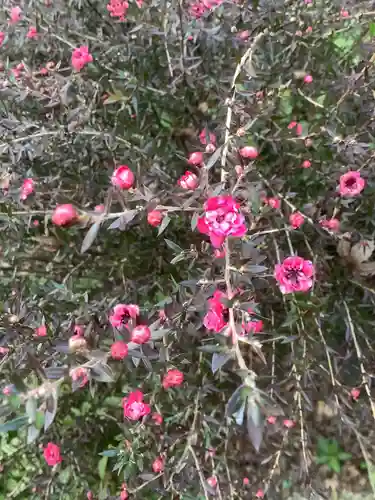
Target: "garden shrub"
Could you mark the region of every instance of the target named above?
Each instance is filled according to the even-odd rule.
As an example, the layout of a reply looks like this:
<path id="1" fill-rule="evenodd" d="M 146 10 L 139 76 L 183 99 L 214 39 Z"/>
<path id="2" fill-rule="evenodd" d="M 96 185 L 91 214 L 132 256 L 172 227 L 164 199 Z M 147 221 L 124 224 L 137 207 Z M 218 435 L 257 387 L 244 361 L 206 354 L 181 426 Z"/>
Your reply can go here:
<path id="1" fill-rule="evenodd" d="M 287 498 L 297 491 L 325 495 L 344 489 L 375 492 L 374 466 L 373 335 L 374 218 L 373 39 L 375 32 L 371 2 L 348 4 L 325 0 L 226 2 L 221 0 L 165 1 L 32 0 L 19 3 L 3 2 L 0 37 L 1 161 L 0 219 L 1 227 L 1 312 L 0 363 L 2 374 L 0 454 L 1 471 L 0 498 L 61 499 L 95 498 L 186 499 Z"/>

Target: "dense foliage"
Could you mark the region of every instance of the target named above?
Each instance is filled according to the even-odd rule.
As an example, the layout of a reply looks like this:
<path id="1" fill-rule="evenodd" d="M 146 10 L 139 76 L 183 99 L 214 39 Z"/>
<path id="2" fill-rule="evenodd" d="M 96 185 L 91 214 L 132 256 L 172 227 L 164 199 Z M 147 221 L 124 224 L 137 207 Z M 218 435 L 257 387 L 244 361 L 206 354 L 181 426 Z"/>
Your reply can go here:
<path id="1" fill-rule="evenodd" d="M 374 223 L 375 184 L 374 163 L 374 14 L 369 1 L 345 5 L 331 0 L 173 1 L 28 0 L 19 4 L 4 1 L 1 16 L 0 131 L 1 316 L 0 331 L 1 402 L 0 407 L 0 499 L 208 499 L 287 498 L 294 493 L 328 495 L 346 489 L 375 493 L 375 405 L 372 384 L 374 361 L 373 311 L 375 302 Z"/>

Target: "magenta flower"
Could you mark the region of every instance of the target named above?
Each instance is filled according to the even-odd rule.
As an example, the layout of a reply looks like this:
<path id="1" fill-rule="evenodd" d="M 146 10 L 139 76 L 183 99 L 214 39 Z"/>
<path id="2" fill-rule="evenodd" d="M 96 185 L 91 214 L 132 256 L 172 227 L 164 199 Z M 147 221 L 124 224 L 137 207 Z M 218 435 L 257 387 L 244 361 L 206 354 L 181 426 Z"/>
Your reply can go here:
<path id="1" fill-rule="evenodd" d="M 31 178 L 26 178 L 28 179 L 24 179 L 21 189 L 20 198 L 22 200 L 26 200 L 28 196 L 32 194 L 34 191 L 34 180 Z"/>
<path id="2" fill-rule="evenodd" d="M 131 341 L 137 344 L 143 344 L 149 341 L 151 337 L 151 332 L 147 325 L 137 325 L 133 330 L 131 334 Z"/>
<path id="3" fill-rule="evenodd" d="M 180 386 L 183 382 L 184 378 L 184 374 L 180 371 L 177 369 L 170 369 L 164 376 L 162 383 L 164 389 L 167 389 L 171 387 L 176 387 Z"/>
<path id="4" fill-rule="evenodd" d="M 128 397 L 123 398 L 122 403 L 123 408 L 124 412 L 124 417 L 133 420 L 138 420 L 142 417 L 149 414 L 151 411 L 151 406 L 143 402 L 144 395 L 141 391 L 137 390 L 130 393 Z"/>
<path id="5" fill-rule="evenodd" d="M 122 190 L 128 190 L 134 185 L 135 179 L 134 173 L 131 170 L 127 165 L 120 165 L 113 173 L 111 179 L 112 185 L 117 187 Z"/>
<path id="6" fill-rule="evenodd" d="M 60 447 L 57 445 L 51 442 L 50 441 L 44 449 L 43 454 L 46 461 L 49 466 L 53 466 L 61 462 L 62 458 L 60 454 Z"/>
<path id="7" fill-rule="evenodd" d="M 295 229 L 299 228 L 304 222 L 305 219 L 304 219 L 303 215 L 299 212 L 293 212 L 289 217 L 289 221 L 291 226 Z"/>
<path id="8" fill-rule="evenodd" d="M 124 359 L 128 354 L 128 346 L 125 342 L 120 340 L 115 342 L 111 345 L 111 356 L 113 359 L 120 360 Z"/>
<path id="9" fill-rule="evenodd" d="M 88 46 L 81 46 L 75 49 L 74 48 L 71 59 L 71 63 L 74 69 L 78 72 L 82 70 L 85 65 L 92 62 L 93 58 L 90 52 L 89 51 Z"/>
<path id="10" fill-rule="evenodd" d="M 201 144 L 205 145 L 210 144 L 216 144 L 216 135 L 210 132 L 205 128 L 200 132 L 199 137 L 199 139 L 201 143 Z"/>
<path id="11" fill-rule="evenodd" d="M 339 220 L 335 218 L 330 218 L 332 219 L 323 219 L 319 221 L 319 224 L 324 228 L 329 230 L 333 232 L 338 232 L 340 228 L 340 222 Z"/>
<path id="12" fill-rule="evenodd" d="M 126 14 L 129 7 L 129 3 L 127 1 L 117 0 L 110 0 L 110 1 L 107 5 L 107 9 L 110 13 L 111 18 L 112 17 L 118 17 L 120 21 L 124 21 L 125 17 Z"/>
<path id="13" fill-rule="evenodd" d="M 127 323 L 130 318 L 135 319 L 139 314 L 139 306 L 132 304 L 127 305 L 123 304 L 117 304 L 114 308 L 112 313 L 109 318 L 109 320 L 112 326 L 118 328 Z"/>
<path id="14" fill-rule="evenodd" d="M 200 167 L 201 166 L 202 166 L 204 159 L 204 157 L 202 152 L 193 152 L 189 155 L 188 159 L 188 163 L 191 165 Z"/>
<path id="15" fill-rule="evenodd" d="M 290 256 L 284 260 L 282 264 L 277 264 L 275 267 L 275 277 L 279 284 L 280 290 L 283 294 L 298 292 L 306 292 L 313 286 L 314 267 L 311 261 L 303 259 L 302 257 L 296 256 Z"/>
<path id="16" fill-rule="evenodd" d="M 209 235 L 212 245 L 216 248 L 220 247 L 228 236 L 243 237 L 247 230 L 244 217 L 239 210 L 239 205 L 231 195 L 222 195 L 221 196 L 213 197 L 207 200 L 204 206 L 205 213 L 204 216 L 198 219 L 197 228 L 199 232 Z"/>
<path id="17" fill-rule="evenodd" d="M 183 189 L 188 190 L 192 190 L 196 189 L 199 184 L 199 179 L 196 174 L 190 171 L 186 171 L 178 180 L 177 182 L 179 186 Z"/>
<path id="18" fill-rule="evenodd" d="M 245 146 L 239 150 L 239 154 L 244 158 L 246 158 L 252 160 L 256 159 L 258 156 L 258 149 L 252 146 Z"/>
<path id="19" fill-rule="evenodd" d="M 356 196 L 361 193 L 365 186 L 366 182 L 361 176 L 359 171 L 349 171 L 340 177 L 339 192 L 341 196 L 350 197 Z"/>
<path id="20" fill-rule="evenodd" d="M 221 290 L 216 290 L 214 293 L 212 298 L 208 300 L 209 309 L 204 318 L 203 323 L 207 330 L 214 331 L 218 334 L 227 324 L 224 316 L 227 312 L 227 308 L 220 300 L 227 297 L 225 293 L 220 291 Z"/>

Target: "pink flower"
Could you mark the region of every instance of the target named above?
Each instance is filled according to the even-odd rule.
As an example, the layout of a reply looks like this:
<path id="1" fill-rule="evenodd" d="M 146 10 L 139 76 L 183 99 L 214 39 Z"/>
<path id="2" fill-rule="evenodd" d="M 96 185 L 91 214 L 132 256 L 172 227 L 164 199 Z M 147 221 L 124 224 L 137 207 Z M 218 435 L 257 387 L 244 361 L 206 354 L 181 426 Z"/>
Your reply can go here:
<path id="1" fill-rule="evenodd" d="M 25 200 L 26 198 L 34 192 L 34 180 L 31 178 L 26 178 L 28 179 L 24 179 L 23 184 L 21 188 L 20 198 L 21 200 Z"/>
<path id="2" fill-rule="evenodd" d="M 223 303 L 222 303 L 221 299 L 227 298 L 225 293 L 221 292 L 220 290 L 216 290 L 214 293 L 212 298 L 208 300 L 209 309 L 204 318 L 203 321 L 204 326 L 209 330 L 215 331 L 217 333 L 221 331 L 227 324 L 223 315 L 227 313 L 227 309 Z"/>
<path id="3" fill-rule="evenodd" d="M 365 186 L 366 182 L 361 176 L 359 171 L 349 171 L 340 177 L 339 192 L 341 196 L 352 197 L 357 195 L 361 193 Z"/>
<path id="4" fill-rule="evenodd" d="M 13 390 L 12 386 L 11 385 L 7 385 L 9 386 L 5 386 L 2 390 L 2 393 L 7 396 L 10 396 L 12 394 Z"/>
<path id="5" fill-rule="evenodd" d="M 122 304 L 118 304 L 114 307 L 112 315 L 110 315 L 109 320 L 112 326 L 118 328 L 126 324 L 129 318 L 135 319 L 139 314 L 139 306 L 132 304 L 128 305 Z"/>
<path id="6" fill-rule="evenodd" d="M 128 500 L 129 496 L 127 491 L 128 490 L 124 489 L 120 492 L 120 500 Z"/>
<path id="7" fill-rule="evenodd" d="M 261 320 L 254 319 L 245 323 L 245 331 L 248 333 L 254 333 L 252 334 L 260 333 L 263 329 L 263 321 Z"/>
<path id="8" fill-rule="evenodd" d="M 350 16 L 350 15 L 349 11 L 343 8 L 342 8 L 340 12 L 341 17 L 346 18 Z"/>
<path id="9" fill-rule="evenodd" d="M 190 3 L 189 11 L 192 17 L 198 19 L 203 16 L 206 11 L 206 7 L 202 4 L 200 0 L 199 0 L 195 2 L 191 4 Z"/>
<path id="10" fill-rule="evenodd" d="M 124 21 L 129 5 L 127 1 L 115 0 L 110 0 L 110 1 L 107 5 L 107 9 L 110 13 L 111 18 L 112 17 L 118 17 L 120 21 Z"/>
<path id="11" fill-rule="evenodd" d="M 291 226 L 295 229 L 299 228 L 304 222 L 305 219 L 304 219 L 303 215 L 299 212 L 293 212 L 289 217 L 289 222 Z"/>
<path id="12" fill-rule="evenodd" d="M 280 290 L 283 294 L 298 292 L 306 292 L 313 286 L 314 267 L 311 261 L 303 259 L 302 257 L 294 256 L 290 256 L 285 259 L 282 264 L 277 264 L 275 267 L 275 277 L 279 284 Z"/>
<path id="13" fill-rule="evenodd" d="M 208 143 L 205 149 L 205 151 L 207 154 L 211 154 L 216 150 L 216 146 L 213 143 L 209 143 L 209 145 Z"/>
<path id="14" fill-rule="evenodd" d="M 284 419 L 283 421 L 283 425 L 287 428 L 292 428 L 297 424 L 292 420 L 288 419 Z"/>
<path id="15" fill-rule="evenodd" d="M 257 490 L 256 494 L 256 498 L 260 499 L 263 498 L 264 498 L 264 493 L 263 488 L 262 490 L 261 488 Z"/>
<path id="16" fill-rule="evenodd" d="M 88 374 L 88 370 L 84 367 L 78 367 L 71 370 L 70 371 L 70 375 L 73 381 L 78 381 L 79 383 L 79 387 L 81 388 L 85 386 L 88 383 L 89 379 Z"/>
<path id="17" fill-rule="evenodd" d="M 213 144 L 215 145 L 216 143 L 216 135 L 210 132 L 205 128 L 200 132 L 199 137 L 199 139 L 202 145 Z"/>
<path id="18" fill-rule="evenodd" d="M 225 249 L 216 248 L 215 250 L 214 248 L 214 256 L 216 259 L 220 258 L 224 258 L 226 253 L 225 250 Z"/>
<path id="19" fill-rule="evenodd" d="M 356 388 L 352 388 L 354 389 L 351 389 L 350 394 L 353 400 L 357 401 L 358 400 L 360 396 L 360 391 L 361 393 L 360 389 Z"/>
<path id="20" fill-rule="evenodd" d="M 75 325 L 73 330 L 75 335 L 78 337 L 82 337 L 84 334 L 84 330 L 83 326 L 79 325 Z"/>
<path id="21" fill-rule="evenodd" d="M 324 228 L 329 230 L 333 232 L 338 232 L 340 228 L 340 222 L 339 220 L 335 218 L 330 218 L 332 219 L 324 219 L 319 221 L 319 224 Z"/>
<path id="22" fill-rule="evenodd" d="M 105 206 L 103 204 L 99 204 L 94 207 L 94 211 L 97 213 L 103 213 L 105 210 Z"/>
<path id="23" fill-rule="evenodd" d="M 250 31 L 248 30 L 242 30 L 244 31 L 240 31 L 236 36 L 237 39 L 245 42 L 248 41 L 248 40 L 250 36 Z"/>
<path id="24" fill-rule="evenodd" d="M 57 445 L 51 442 L 50 441 L 44 449 L 43 454 L 46 461 L 49 466 L 53 466 L 61 462 L 62 460 L 60 453 L 60 447 Z"/>
<path id="25" fill-rule="evenodd" d="M 313 79 L 313 77 L 309 74 L 305 76 L 304 79 L 304 83 L 308 84 L 312 83 Z"/>
<path id="26" fill-rule="evenodd" d="M 306 33 L 311 33 L 313 30 L 312 26 L 308 26 L 306 30 Z"/>
<path id="27" fill-rule="evenodd" d="M 135 181 L 135 177 L 133 173 L 127 165 L 120 165 L 113 173 L 111 179 L 112 184 L 122 190 L 126 190 L 130 189 L 133 185 Z"/>
<path id="28" fill-rule="evenodd" d="M 43 337 L 47 336 L 47 329 L 46 325 L 41 325 L 35 329 L 35 335 L 39 337 Z"/>
<path id="29" fill-rule="evenodd" d="M 271 198 L 266 198 L 264 199 L 264 203 L 270 206 L 271 208 L 276 209 L 280 209 L 281 205 L 281 201 L 279 198 L 275 197 L 269 197 Z"/>
<path id="30" fill-rule="evenodd" d="M 226 238 L 230 236 L 237 237 L 241 237 L 245 234 L 247 230 L 244 217 L 240 212 L 239 205 L 231 195 L 221 195 L 219 196 L 210 198 L 205 202 L 204 207 L 205 212 L 204 216 L 198 219 L 197 228 L 199 232 L 209 235 L 212 244 L 215 248 L 219 248 L 224 242 Z"/>
<path id="31" fill-rule="evenodd" d="M 197 166 L 201 166 L 203 164 L 204 158 L 203 153 L 201 152 L 194 152 L 190 154 L 188 158 L 188 163 L 191 165 Z"/>
<path id="32" fill-rule="evenodd" d="M 303 168 L 310 168 L 312 164 L 310 160 L 304 160 L 301 166 Z"/>
<path id="33" fill-rule="evenodd" d="M 92 62 L 93 58 L 90 52 L 89 51 L 88 46 L 81 46 L 79 47 L 74 49 L 72 55 L 71 59 L 71 63 L 74 69 L 74 70 L 79 71 L 78 72 L 82 70 L 85 65 Z"/>
<path id="34" fill-rule="evenodd" d="M 138 8 L 142 8 L 143 4 L 143 0 L 136 0 L 136 5 L 137 3 Z"/>
<path id="35" fill-rule="evenodd" d="M 20 7 L 18 6 L 11 8 L 10 13 L 10 18 L 9 22 L 10 24 L 14 24 L 20 21 L 22 16 L 22 11 Z"/>
<path id="36" fill-rule="evenodd" d="M 78 218 L 78 214 L 75 208 L 72 204 L 63 204 L 57 206 L 54 211 L 52 215 L 52 220 L 53 224 L 60 226 L 64 226 L 72 223 Z"/>
<path id="37" fill-rule="evenodd" d="M 149 341 L 151 337 L 151 332 L 149 328 L 145 325 L 137 325 L 133 330 L 131 334 L 131 341 L 137 344 L 143 344 Z"/>
<path id="38" fill-rule="evenodd" d="M 0 47 L 3 43 L 5 38 L 5 33 L 1 31 L 0 32 Z"/>
<path id="39" fill-rule="evenodd" d="M 152 465 L 153 472 L 157 474 L 163 471 L 164 469 L 164 461 L 163 457 L 159 456 L 154 461 Z"/>
<path id="40" fill-rule="evenodd" d="M 292 129 L 296 127 L 297 126 L 297 122 L 295 121 L 293 121 L 289 123 L 288 128 L 289 129 L 291 130 Z"/>
<path id="41" fill-rule="evenodd" d="M 124 418 L 127 418 L 131 420 L 138 420 L 142 417 L 148 415 L 151 411 L 151 406 L 143 402 L 144 395 L 141 391 L 137 390 L 130 393 L 128 397 L 123 398 L 122 403 L 123 408 L 124 412 Z"/>
<path id="42" fill-rule="evenodd" d="M 36 27 L 30 27 L 26 36 L 28 39 L 32 39 L 37 38 L 38 34 Z"/>
<path id="43" fill-rule="evenodd" d="M 48 69 L 46 67 L 42 67 L 39 71 L 40 75 L 45 76 L 48 74 Z"/>
<path id="44" fill-rule="evenodd" d="M 154 227 L 160 226 L 164 217 L 163 213 L 162 212 L 157 210 L 152 210 L 154 211 L 150 211 L 147 216 L 147 223 Z"/>
<path id="45" fill-rule="evenodd" d="M 217 480 L 216 476 L 212 476 L 207 479 L 207 484 L 212 488 L 216 488 L 217 484 Z"/>
<path id="46" fill-rule="evenodd" d="M 244 158 L 249 158 L 247 159 L 253 160 L 257 158 L 258 156 L 258 149 L 252 146 L 245 146 L 239 150 L 239 154 Z"/>
<path id="47" fill-rule="evenodd" d="M 171 387 L 177 387 L 181 385 L 184 379 L 184 374 L 180 371 L 177 369 L 172 369 L 167 371 L 167 372 L 164 376 L 162 383 L 164 389 L 167 389 Z"/>
<path id="48" fill-rule="evenodd" d="M 301 124 L 298 123 L 296 127 L 296 134 L 297 136 L 301 136 L 303 132 L 303 128 Z"/>
<path id="49" fill-rule="evenodd" d="M 125 358 L 128 354 L 128 346 L 125 342 L 121 341 L 115 341 L 111 346 L 111 357 L 114 359 L 121 360 Z"/>
<path id="50" fill-rule="evenodd" d="M 0 347 L 0 354 L 3 355 L 7 354 L 9 352 L 9 348 L 1 346 Z"/>
<path id="51" fill-rule="evenodd" d="M 243 486 L 248 486 L 250 483 L 250 481 L 248 477 L 244 477 L 243 480 Z"/>
<path id="52" fill-rule="evenodd" d="M 277 419 L 276 418 L 275 416 L 270 416 L 267 418 L 267 422 L 272 425 L 274 425 L 275 424 Z"/>
<path id="53" fill-rule="evenodd" d="M 197 175 L 190 171 L 186 171 L 185 174 L 180 177 L 177 182 L 180 187 L 186 190 L 192 190 L 196 189 L 199 183 L 199 179 L 198 179 Z"/>
<path id="54" fill-rule="evenodd" d="M 154 412 L 151 417 L 153 421 L 154 421 L 156 425 L 162 425 L 163 421 L 163 419 L 162 414 Z"/>

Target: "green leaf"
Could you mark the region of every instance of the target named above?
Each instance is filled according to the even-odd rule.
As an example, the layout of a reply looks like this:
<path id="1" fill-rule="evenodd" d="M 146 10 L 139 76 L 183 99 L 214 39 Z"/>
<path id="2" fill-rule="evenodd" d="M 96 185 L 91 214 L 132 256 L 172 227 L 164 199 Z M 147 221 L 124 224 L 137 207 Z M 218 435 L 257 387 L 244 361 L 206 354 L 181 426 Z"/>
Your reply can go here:
<path id="1" fill-rule="evenodd" d="M 71 479 L 71 475 L 72 471 L 70 466 L 68 466 L 60 472 L 58 478 L 59 482 L 65 485 L 68 484 L 70 479 Z"/>
<path id="2" fill-rule="evenodd" d="M 0 425 L 0 433 L 8 432 L 17 430 L 27 424 L 29 419 L 27 416 L 21 416 L 12 420 Z"/>
<path id="3" fill-rule="evenodd" d="M 104 457 L 116 457 L 118 454 L 118 450 L 116 449 L 108 449 L 110 450 L 106 450 L 98 454 Z"/>
<path id="4" fill-rule="evenodd" d="M 35 421 L 36 414 L 37 408 L 37 403 L 35 399 L 31 397 L 31 398 L 28 399 L 26 403 L 26 413 L 29 418 L 29 421 L 30 423 Z"/>
<path id="5" fill-rule="evenodd" d="M 212 372 L 215 373 L 219 370 L 233 357 L 232 352 L 217 353 L 215 352 L 212 357 L 211 366 Z"/>
<path id="6" fill-rule="evenodd" d="M 30 444 L 34 442 L 38 437 L 40 433 L 40 429 L 33 425 L 31 425 L 28 427 L 27 438 L 27 444 Z"/>
<path id="7" fill-rule="evenodd" d="M 165 215 L 160 226 L 159 225 L 158 236 L 159 236 L 163 233 L 168 226 L 171 221 L 171 218 L 167 215 Z"/>
<path id="8" fill-rule="evenodd" d="M 329 460 L 328 465 L 331 469 L 333 471 L 337 473 L 338 474 L 340 473 L 341 469 L 340 461 L 338 460 L 339 459 L 334 457 Z"/>
<path id="9" fill-rule="evenodd" d="M 100 227 L 100 222 L 95 222 L 90 228 L 86 234 L 86 235 L 82 243 L 80 253 L 82 254 L 88 250 L 91 246 L 95 240 L 98 234 Z"/>
<path id="10" fill-rule="evenodd" d="M 54 388 L 51 393 L 47 399 L 46 404 L 47 406 L 45 414 L 44 427 L 45 432 L 50 426 L 53 422 L 56 415 L 57 410 L 58 406 L 58 392 L 57 388 Z"/>
<path id="11" fill-rule="evenodd" d="M 178 245 L 172 241 L 166 238 L 164 238 L 164 240 L 169 248 L 176 253 L 180 253 L 185 251 Z"/>
<path id="12" fill-rule="evenodd" d="M 114 93 L 109 94 L 107 98 L 103 103 L 105 105 L 106 105 L 122 101 L 126 98 L 125 97 L 120 90 L 115 90 Z"/>
<path id="13" fill-rule="evenodd" d="M 43 428 L 45 421 L 45 415 L 43 411 L 39 410 L 36 413 L 35 421 L 34 423 L 36 428 L 40 430 Z"/>
<path id="14" fill-rule="evenodd" d="M 102 364 L 98 364 L 90 370 L 92 371 L 91 372 L 92 378 L 98 381 L 102 382 L 106 382 L 108 383 L 113 382 L 113 373 L 111 369 L 108 365 Z"/>
<path id="15" fill-rule="evenodd" d="M 258 405 L 255 401 L 248 400 L 247 413 L 247 428 L 248 434 L 253 445 L 256 451 L 258 452 L 260 448 L 261 444 L 263 440 L 263 433 L 265 420 Z"/>
<path id="16" fill-rule="evenodd" d="M 107 465 L 108 460 L 108 456 L 104 456 L 99 460 L 98 467 L 98 473 L 101 480 L 103 481 L 105 476 Z"/>
<path id="17" fill-rule="evenodd" d="M 216 149 L 216 150 L 211 156 L 208 161 L 205 165 L 205 168 L 208 170 L 212 168 L 216 163 L 221 156 L 222 152 L 223 146 L 220 147 Z"/>
<path id="18" fill-rule="evenodd" d="M 339 460 L 342 461 L 350 460 L 352 458 L 352 454 L 347 452 L 340 452 L 338 455 Z"/>

